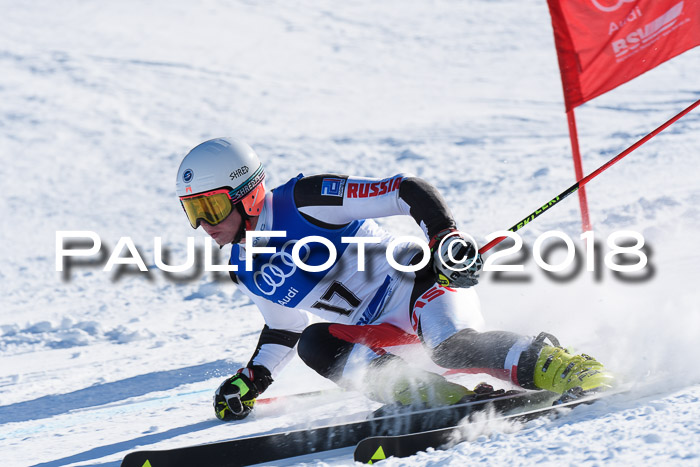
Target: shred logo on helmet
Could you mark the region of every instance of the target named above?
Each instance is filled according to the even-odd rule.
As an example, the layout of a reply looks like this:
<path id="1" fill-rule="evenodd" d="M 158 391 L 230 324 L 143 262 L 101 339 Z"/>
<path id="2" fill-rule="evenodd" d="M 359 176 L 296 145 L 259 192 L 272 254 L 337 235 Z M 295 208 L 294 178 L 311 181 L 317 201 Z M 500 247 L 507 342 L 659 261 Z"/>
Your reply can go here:
<path id="1" fill-rule="evenodd" d="M 235 171 L 231 172 L 232 173 L 228 176 L 232 179 L 230 180 L 235 180 L 235 178 L 239 177 L 249 172 L 249 167 L 245 165 Z"/>
<path id="2" fill-rule="evenodd" d="M 234 202 L 241 200 L 247 196 L 254 198 L 260 195 L 260 193 L 255 192 L 255 189 L 260 186 L 264 179 L 265 175 L 262 165 L 260 166 L 257 171 L 252 174 L 239 188 L 231 191 L 231 197 Z"/>
<path id="3" fill-rule="evenodd" d="M 264 184 L 265 174 L 264 168 L 254 150 L 244 142 L 235 138 L 217 138 L 199 144 L 186 155 L 180 165 L 176 182 L 176 191 L 193 228 L 197 228 L 202 219 L 213 225 L 223 221 L 234 210 L 230 208 L 239 205 L 242 216 L 247 218 L 259 215 L 264 204 L 265 192 Z"/>

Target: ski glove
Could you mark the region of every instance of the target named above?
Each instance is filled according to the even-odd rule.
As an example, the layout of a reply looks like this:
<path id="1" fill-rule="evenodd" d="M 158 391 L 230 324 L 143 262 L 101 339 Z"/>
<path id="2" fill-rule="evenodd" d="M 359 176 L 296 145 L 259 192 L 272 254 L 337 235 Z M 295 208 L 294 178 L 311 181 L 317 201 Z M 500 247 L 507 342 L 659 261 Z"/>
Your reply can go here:
<path id="1" fill-rule="evenodd" d="M 478 272 L 482 266 L 482 258 L 471 242 L 466 239 L 454 229 L 446 229 L 435 235 L 430 241 L 433 265 L 433 269 L 437 276 L 436 282 L 444 287 L 466 288 L 476 285 L 478 281 Z"/>
<path id="2" fill-rule="evenodd" d="M 250 367 L 239 369 L 237 373 L 224 381 L 219 387 L 215 393 L 214 398 L 214 409 L 217 418 L 225 421 L 236 420 L 240 420 L 248 416 L 253 409 L 257 397 L 271 384 L 272 380 L 270 372 L 264 366 L 258 365 L 254 365 Z"/>

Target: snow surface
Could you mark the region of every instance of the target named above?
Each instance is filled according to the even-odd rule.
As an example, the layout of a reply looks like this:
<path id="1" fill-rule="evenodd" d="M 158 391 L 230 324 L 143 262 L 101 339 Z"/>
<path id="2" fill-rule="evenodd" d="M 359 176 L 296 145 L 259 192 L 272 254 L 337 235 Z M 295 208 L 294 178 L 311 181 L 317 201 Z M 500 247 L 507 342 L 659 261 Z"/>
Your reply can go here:
<path id="1" fill-rule="evenodd" d="M 0 179 L 3 187 L 0 206 L 6 225 L 0 232 L 0 449 L 3 466 L 116 465 L 127 452 L 140 448 L 166 448 L 309 425 L 336 417 L 357 417 L 377 406 L 355 393 L 260 406 L 245 423 L 223 424 L 213 419 L 210 396 L 221 380 L 247 362 L 263 322 L 248 299 L 221 273 L 173 277 L 154 268 L 153 237 L 161 236 L 174 264 L 185 260 L 185 237 L 193 235 L 174 194 L 175 171 L 182 157 L 193 145 L 216 136 L 237 135 L 247 140 L 265 161 L 271 187 L 300 173 L 339 172 L 373 177 L 411 171 L 435 184 L 447 199 L 461 228 L 480 238 L 510 226 L 574 182 L 561 88 L 546 2 L 533 0 L 385 2 L 238 1 L 164 2 L 9 1 L 0 1 Z M 594 355 L 635 386 L 631 394 L 579 409 L 554 422 L 536 421 L 523 426 L 490 422 L 465 428 L 470 442 L 408 458 L 387 460 L 386 465 L 543 464 L 700 464 L 700 371 L 697 341 L 700 330 L 700 253 L 697 230 L 700 225 L 700 111 L 696 110 L 589 184 L 588 197 L 597 238 L 603 242 L 612 231 L 634 230 L 643 234 L 651 250 L 647 280 L 625 282 L 601 265 L 597 274 L 582 271 L 562 283 L 545 277 L 529 255 L 525 262 L 527 281 L 503 282 L 486 273 L 478 289 L 489 328 L 531 333 L 551 331 L 566 345 Z M 587 174 L 700 97 L 700 49 L 695 49 L 576 110 Z M 91 230 L 102 236 L 105 257 L 56 272 L 56 234 L 60 230 Z M 539 234 L 556 228 L 578 240 L 580 229 L 578 203 L 573 196 L 521 231 L 530 249 Z M 270 397 L 332 386 L 295 359 L 268 391 Z M 122 235 L 132 237 L 150 270 L 103 271 L 102 266 Z M 284 461 L 279 464 L 344 465 L 352 462 L 351 448 Z M 419 232 L 411 219 L 387 218 L 380 223 L 400 235 Z"/>

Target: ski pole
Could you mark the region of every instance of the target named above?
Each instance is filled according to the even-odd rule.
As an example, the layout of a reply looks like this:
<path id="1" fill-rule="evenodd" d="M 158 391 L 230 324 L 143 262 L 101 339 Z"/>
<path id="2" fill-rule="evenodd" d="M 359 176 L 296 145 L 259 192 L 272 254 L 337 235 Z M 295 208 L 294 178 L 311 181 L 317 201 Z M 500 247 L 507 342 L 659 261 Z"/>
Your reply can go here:
<path id="1" fill-rule="evenodd" d="M 700 99 L 648 134 L 626 149 L 593 172 L 575 183 L 570 187 L 537 209 L 508 230 L 512 232 L 516 232 L 540 215 L 586 184 L 591 180 L 617 162 L 629 154 L 685 115 L 691 111 L 700 104 Z M 479 253 L 484 254 L 507 237 L 497 237 L 479 249 Z"/>
<path id="2" fill-rule="evenodd" d="M 336 387 L 338 388 L 333 388 L 311 391 L 302 393 L 298 393 L 289 395 L 283 395 L 270 397 L 266 398 L 258 399 L 256 403 L 259 404 L 269 404 L 279 402 L 285 400 L 294 400 L 298 399 L 314 397 L 318 396 L 329 395 L 340 393 L 344 391 L 342 388 Z"/>

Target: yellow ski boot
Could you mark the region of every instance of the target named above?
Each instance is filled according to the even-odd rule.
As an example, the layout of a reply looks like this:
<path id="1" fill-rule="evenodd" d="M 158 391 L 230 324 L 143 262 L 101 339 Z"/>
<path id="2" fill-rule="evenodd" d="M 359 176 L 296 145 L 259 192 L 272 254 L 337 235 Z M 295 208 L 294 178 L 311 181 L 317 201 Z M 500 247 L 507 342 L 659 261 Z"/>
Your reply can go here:
<path id="1" fill-rule="evenodd" d="M 612 374 L 605 369 L 601 363 L 586 354 L 572 355 L 562 348 L 545 345 L 541 350 L 535 364 L 534 377 L 534 383 L 536 387 L 562 394 L 579 387 L 584 392 L 591 392 L 605 390 L 612 388 L 614 378 Z"/>

